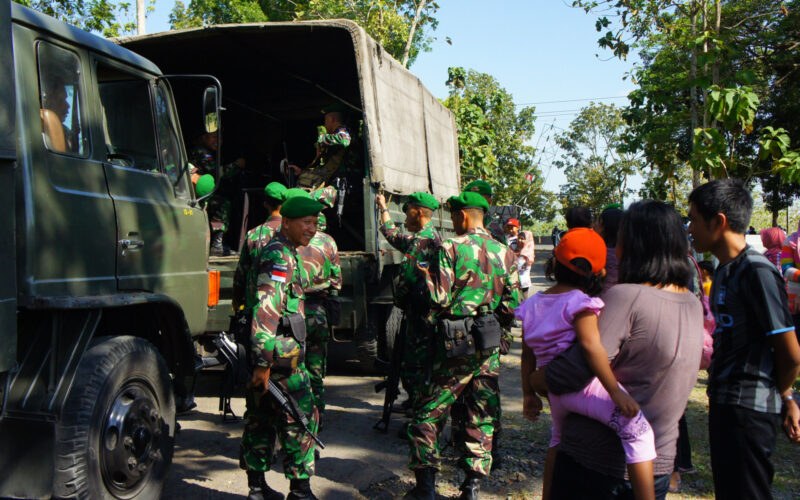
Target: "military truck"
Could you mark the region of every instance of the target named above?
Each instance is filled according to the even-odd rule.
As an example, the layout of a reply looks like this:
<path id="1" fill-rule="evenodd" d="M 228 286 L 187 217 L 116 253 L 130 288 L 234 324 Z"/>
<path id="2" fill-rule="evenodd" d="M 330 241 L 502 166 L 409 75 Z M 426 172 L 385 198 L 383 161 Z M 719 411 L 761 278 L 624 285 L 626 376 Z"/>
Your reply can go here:
<path id="1" fill-rule="evenodd" d="M 166 78 L 151 61 L 98 37 L 5 0 L 0 0 L 0 247 L 0 497 L 158 499 L 171 461 L 175 431 L 175 398 L 172 383 L 195 372 L 194 336 L 204 333 L 208 307 L 217 291 L 208 269 L 208 219 L 191 188 L 182 133 L 170 87 L 173 81 L 191 81 L 196 90 L 191 105 L 209 132 L 220 125 L 217 114 L 221 89 L 212 77 L 190 76 Z"/>
<path id="2" fill-rule="evenodd" d="M 389 55 L 355 23 L 343 19 L 311 22 L 267 23 L 215 26 L 122 38 L 117 43 L 155 62 L 164 72 L 213 74 L 224 86 L 225 129 L 223 134 L 229 159 L 244 157 L 247 165 L 233 194 L 231 224 L 225 240 L 235 254 L 229 257 L 212 257 L 211 265 L 221 271 L 220 304 L 209 313 L 208 332 L 227 331 L 231 314 L 230 297 L 232 277 L 246 231 L 264 221 L 263 188 L 270 180 L 288 181 L 279 169 L 282 160 L 304 166 L 314 155 L 314 146 L 323 117 L 320 110 L 334 102 L 347 107 L 357 174 L 348 176 L 337 207 L 327 211 L 328 229 L 339 245 L 344 281 L 342 322 L 333 330 L 334 340 L 352 342 L 362 367 L 370 371 L 377 356 L 386 358 L 398 323 L 397 311 L 392 315 L 392 279 L 402 256 L 379 235 L 374 195 L 385 190 L 395 222 L 405 220 L 401 208 L 406 195 L 416 191 L 429 192 L 441 200 L 458 193 L 460 184 L 457 133 L 453 114 L 424 87 L 420 80 Z M 452 227 L 447 212 L 440 210 L 434 222 L 447 233 Z M 177 100 L 181 102 L 181 89 L 174 85 Z M 183 122 L 198 123 L 194 118 L 183 117 Z M 185 138 L 188 144 L 193 138 L 190 130 Z M 184 104 L 179 110 L 193 110 Z"/>

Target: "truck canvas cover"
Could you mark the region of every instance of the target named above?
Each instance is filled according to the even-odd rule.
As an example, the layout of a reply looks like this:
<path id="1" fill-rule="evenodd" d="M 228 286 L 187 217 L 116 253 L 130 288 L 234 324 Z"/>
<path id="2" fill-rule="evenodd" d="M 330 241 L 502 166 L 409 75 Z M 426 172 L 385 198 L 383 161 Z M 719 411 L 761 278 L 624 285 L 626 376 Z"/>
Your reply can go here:
<path id="1" fill-rule="evenodd" d="M 280 121 L 282 113 L 306 111 L 309 117 L 328 101 L 339 100 L 362 113 L 365 151 L 371 181 L 391 192 L 405 195 L 417 191 L 431 192 L 440 200 L 458 193 L 460 184 L 456 127 L 453 114 L 423 86 L 420 80 L 393 58 L 356 23 L 344 19 L 285 23 L 262 23 L 213 26 L 116 39 L 118 43 L 156 62 L 165 73 L 206 72 L 222 80 L 224 100 L 249 93 L 241 90 L 247 85 L 261 85 L 263 102 L 257 99 L 239 103 Z M 207 68 L 188 67 L 189 61 L 202 56 Z M 310 88 L 318 94 L 317 102 L 308 99 Z"/>

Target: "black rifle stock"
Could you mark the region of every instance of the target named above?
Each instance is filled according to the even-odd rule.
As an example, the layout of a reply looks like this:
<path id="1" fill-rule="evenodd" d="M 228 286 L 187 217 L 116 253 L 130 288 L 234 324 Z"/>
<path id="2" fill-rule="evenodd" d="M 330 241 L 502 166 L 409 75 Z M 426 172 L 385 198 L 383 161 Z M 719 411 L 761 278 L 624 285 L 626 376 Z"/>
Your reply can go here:
<path id="1" fill-rule="evenodd" d="M 388 428 L 391 417 L 392 407 L 400 392 L 400 380 L 401 366 L 404 356 L 406 331 L 402 326 L 395 338 L 391 362 L 388 374 L 385 380 L 375 385 L 375 393 L 385 390 L 383 409 L 381 418 L 373 427 L 385 433 L 388 432 Z"/>
<path id="2" fill-rule="evenodd" d="M 284 392 L 283 388 L 277 383 L 272 382 L 268 384 L 268 392 L 273 399 L 280 407 L 284 412 L 292 416 L 295 421 L 300 423 L 304 430 L 317 444 L 321 449 L 325 449 L 325 445 L 321 441 L 317 435 L 310 430 L 308 420 L 304 413 L 299 408 L 298 404 L 290 394 Z"/>

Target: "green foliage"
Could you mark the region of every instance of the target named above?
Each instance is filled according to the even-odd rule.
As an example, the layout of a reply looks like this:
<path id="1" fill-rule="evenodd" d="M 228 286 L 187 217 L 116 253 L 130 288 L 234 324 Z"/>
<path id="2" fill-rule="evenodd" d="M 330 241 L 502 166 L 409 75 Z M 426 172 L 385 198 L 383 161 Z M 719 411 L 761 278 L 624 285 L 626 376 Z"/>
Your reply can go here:
<path id="1" fill-rule="evenodd" d="M 628 178 L 642 168 L 641 157 L 635 152 L 630 151 L 626 144 L 627 125 L 624 120 L 620 109 L 612 105 L 592 103 L 581 111 L 570 125 L 569 130 L 556 136 L 556 142 L 563 152 L 561 158 L 554 165 L 563 170 L 568 182 L 561 186 L 560 201 L 565 207 L 578 206 L 586 206 L 593 209 L 599 209 L 611 202 L 624 203 L 624 197 L 632 192 L 628 185 Z"/>
<path id="2" fill-rule="evenodd" d="M 128 2 L 113 3 L 108 0 L 13 0 L 21 4 L 60 20 L 71 24 L 85 30 L 99 33 L 106 37 L 114 37 L 134 33 L 136 28 L 135 20 L 136 8 Z M 149 8 L 152 10 L 152 0 Z"/>
<path id="3" fill-rule="evenodd" d="M 553 212 L 552 196 L 543 189 L 541 172 L 534 162 L 534 148 L 528 144 L 534 133 L 534 107 L 525 107 L 517 111 L 512 95 L 491 75 L 457 67 L 448 69 L 448 80 L 449 96 L 443 103 L 455 114 L 459 137 L 459 151 L 462 179 L 464 184 L 476 179 L 485 179 L 493 186 L 495 205 L 518 205 L 523 207 L 523 220 L 534 218 L 550 219 Z M 526 180 L 526 173 L 534 176 L 532 181 Z"/>
<path id="4" fill-rule="evenodd" d="M 412 64 L 420 52 L 429 51 L 433 40 L 429 33 L 437 28 L 438 22 L 435 16 L 438 11 L 438 2 L 424 0 L 361 0 L 357 1 L 339 0 L 191 0 L 187 6 L 178 0 L 170 14 L 170 24 L 173 29 L 228 23 L 333 19 L 338 18 L 356 21 L 396 59 L 402 60 L 409 37 L 414 32 L 408 56 L 408 64 Z M 418 18 L 417 12 L 421 2 L 422 9 Z"/>

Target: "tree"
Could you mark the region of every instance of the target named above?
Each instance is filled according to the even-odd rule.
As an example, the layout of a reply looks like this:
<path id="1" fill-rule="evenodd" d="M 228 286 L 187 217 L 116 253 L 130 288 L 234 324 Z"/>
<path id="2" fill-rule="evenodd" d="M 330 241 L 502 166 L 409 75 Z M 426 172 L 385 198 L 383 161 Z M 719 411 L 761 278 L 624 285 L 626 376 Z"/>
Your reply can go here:
<path id="1" fill-rule="evenodd" d="M 342 18 L 355 21 L 360 25 L 394 57 L 407 66 L 413 63 L 421 51 L 429 51 L 433 40 L 429 33 L 437 28 L 438 22 L 435 16 L 438 10 L 438 2 L 429 0 L 228 0 L 190 0 L 188 6 L 178 1 L 170 14 L 170 24 L 173 29 L 228 23 L 313 20 Z"/>
<path id="2" fill-rule="evenodd" d="M 135 11 L 129 2 L 112 3 L 108 0 L 13 0 L 19 3 L 40 12 L 88 31 L 97 32 L 107 37 L 114 37 L 135 32 L 136 24 L 134 19 Z M 148 10 L 153 9 L 151 4 Z"/>
<path id="3" fill-rule="evenodd" d="M 568 182 L 561 186 L 561 202 L 565 207 L 584 206 L 598 210 L 610 202 L 624 203 L 624 197 L 632 192 L 628 185 L 628 178 L 643 167 L 640 156 L 626 147 L 625 139 L 628 128 L 618 107 L 600 103 L 592 103 L 582 109 L 570 125 L 569 130 L 556 136 L 556 142 L 563 152 L 560 159 L 553 163 L 564 171 Z"/>
<path id="4" fill-rule="evenodd" d="M 550 219 L 553 215 L 553 196 L 544 190 L 541 171 L 534 161 L 534 148 L 528 144 L 534 133 L 534 107 L 524 107 L 518 111 L 511 94 L 491 75 L 458 67 L 448 69 L 448 80 L 449 96 L 443 103 L 455 113 L 459 137 L 459 151 L 462 180 L 464 184 L 476 179 L 484 179 L 493 186 L 495 204 L 500 205 L 519 205 L 522 209 L 523 219 Z"/>

